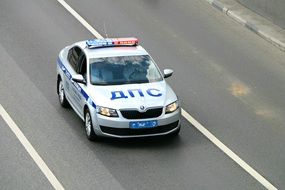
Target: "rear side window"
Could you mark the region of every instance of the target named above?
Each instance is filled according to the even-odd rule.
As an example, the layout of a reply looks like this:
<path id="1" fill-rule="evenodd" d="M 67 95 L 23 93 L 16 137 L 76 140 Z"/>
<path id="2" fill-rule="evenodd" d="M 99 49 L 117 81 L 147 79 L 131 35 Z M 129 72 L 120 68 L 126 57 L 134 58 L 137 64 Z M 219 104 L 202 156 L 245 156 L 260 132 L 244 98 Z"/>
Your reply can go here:
<path id="1" fill-rule="evenodd" d="M 81 50 L 79 47 L 74 47 L 70 49 L 68 53 L 68 58 L 67 58 L 70 64 L 76 72 L 77 68 L 77 64 L 79 60 L 79 57 L 82 51 Z"/>
<path id="2" fill-rule="evenodd" d="M 76 72 L 79 74 L 83 75 L 83 77 L 86 77 L 87 64 L 86 63 L 86 57 L 84 53 L 82 53 L 79 59 L 79 62 L 77 64 L 77 68 Z"/>

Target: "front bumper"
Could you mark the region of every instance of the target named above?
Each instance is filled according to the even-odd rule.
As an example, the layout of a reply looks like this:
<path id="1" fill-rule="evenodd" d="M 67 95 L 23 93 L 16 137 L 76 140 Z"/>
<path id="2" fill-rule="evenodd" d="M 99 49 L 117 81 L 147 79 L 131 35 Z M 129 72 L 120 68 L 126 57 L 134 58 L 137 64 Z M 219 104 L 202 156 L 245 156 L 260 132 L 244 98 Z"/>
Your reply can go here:
<path id="1" fill-rule="evenodd" d="M 121 138 L 144 137 L 157 136 L 166 135 L 174 132 L 180 128 L 181 109 L 180 108 L 174 112 L 169 114 L 165 114 L 163 113 L 160 117 L 148 119 L 128 119 L 122 118 L 120 114 L 118 118 L 115 118 L 107 117 L 97 114 L 97 121 L 95 126 L 94 127 L 96 134 L 101 136 Z M 129 127 L 129 123 L 135 121 L 147 121 L 150 120 L 157 120 L 158 124 L 158 126 L 154 128 L 140 129 L 130 129 Z"/>

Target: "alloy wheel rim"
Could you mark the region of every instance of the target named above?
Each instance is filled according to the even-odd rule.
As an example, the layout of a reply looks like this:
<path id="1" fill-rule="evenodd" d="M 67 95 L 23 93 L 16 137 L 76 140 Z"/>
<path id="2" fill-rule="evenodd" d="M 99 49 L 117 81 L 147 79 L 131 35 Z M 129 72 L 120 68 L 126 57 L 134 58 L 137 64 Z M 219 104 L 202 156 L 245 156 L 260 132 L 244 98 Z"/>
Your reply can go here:
<path id="1" fill-rule="evenodd" d="M 85 127 L 87 136 L 90 136 L 91 132 L 91 119 L 89 113 L 86 113 L 85 123 Z"/>
<path id="2" fill-rule="evenodd" d="M 64 99 L 64 89 L 62 83 L 63 82 L 60 82 L 59 87 L 59 94 L 60 102 L 62 103 Z"/>

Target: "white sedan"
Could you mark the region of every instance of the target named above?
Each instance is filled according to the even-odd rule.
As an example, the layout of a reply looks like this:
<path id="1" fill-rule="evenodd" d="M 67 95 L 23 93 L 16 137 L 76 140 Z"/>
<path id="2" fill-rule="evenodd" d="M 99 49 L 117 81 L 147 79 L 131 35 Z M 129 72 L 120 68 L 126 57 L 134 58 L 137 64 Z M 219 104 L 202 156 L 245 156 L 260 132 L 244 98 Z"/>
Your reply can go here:
<path id="1" fill-rule="evenodd" d="M 169 69 L 165 69 L 162 73 L 145 49 L 138 45 L 138 40 L 135 38 L 119 38 L 109 39 L 96 39 L 78 42 L 61 50 L 57 62 L 57 91 L 60 103 L 63 107 L 67 107 L 71 106 L 78 115 L 85 123 L 85 129 L 88 140 L 96 140 L 99 136 L 125 138 L 134 137 L 141 137 L 174 134 L 178 134 L 180 130 L 180 126 L 181 110 L 177 96 L 164 79 L 172 75 L 173 71 Z"/>

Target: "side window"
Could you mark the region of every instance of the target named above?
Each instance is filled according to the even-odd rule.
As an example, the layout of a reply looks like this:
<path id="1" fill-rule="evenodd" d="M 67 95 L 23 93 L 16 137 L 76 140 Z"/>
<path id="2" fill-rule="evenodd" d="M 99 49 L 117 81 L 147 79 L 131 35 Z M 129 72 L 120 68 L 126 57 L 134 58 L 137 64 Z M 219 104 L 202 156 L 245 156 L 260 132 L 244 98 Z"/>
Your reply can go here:
<path id="1" fill-rule="evenodd" d="M 82 51 L 79 47 L 74 47 L 70 49 L 68 53 L 68 60 L 70 64 L 73 68 L 76 72 L 78 68 L 78 64 L 77 66 L 79 59 L 80 55 Z"/>
<path id="2" fill-rule="evenodd" d="M 76 72 L 82 75 L 83 75 L 83 76 L 86 80 L 86 69 L 87 71 L 86 57 L 84 53 L 82 52 L 81 56 L 80 56 L 78 64 L 78 68 Z"/>

